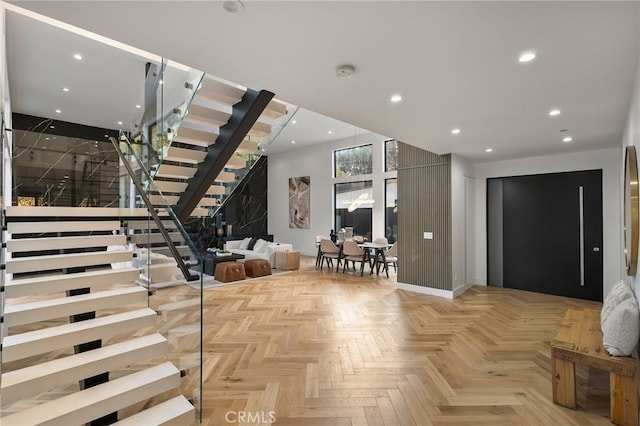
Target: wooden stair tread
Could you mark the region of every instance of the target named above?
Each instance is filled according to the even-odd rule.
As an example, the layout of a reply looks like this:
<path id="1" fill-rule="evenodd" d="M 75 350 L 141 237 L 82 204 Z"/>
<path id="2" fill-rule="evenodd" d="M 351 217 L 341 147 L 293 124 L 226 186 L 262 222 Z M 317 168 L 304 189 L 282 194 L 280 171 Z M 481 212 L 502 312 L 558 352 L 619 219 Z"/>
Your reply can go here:
<path id="1" fill-rule="evenodd" d="M 166 181 L 160 180 L 154 180 L 151 187 L 151 191 L 160 191 L 164 193 L 180 193 L 185 191 L 188 184 L 185 182 Z"/>
<path id="2" fill-rule="evenodd" d="M 188 112 L 184 119 L 185 121 L 217 127 L 219 127 L 227 123 L 232 114 L 200 105 L 191 104 L 189 107 Z"/>
<path id="3" fill-rule="evenodd" d="M 193 167 L 178 166 L 165 164 L 161 164 L 156 174 L 156 176 L 176 178 L 185 179 L 191 178 L 194 176 L 197 169 Z"/>
<path id="4" fill-rule="evenodd" d="M 138 286 L 132 286 L 91 293 L 27 303 L 9 305 L 5 307 L 4 318 L 6 326 L 9 327 L 37 322 L 87 312 L 142 302 L 147 301 L 147 290 Z"/>
<path id="5" fill-rule="evenodd" d="M 166 160 L 182 162 L 187 163 L 197 164 L 203 161 L 207 154 L 207 152 L 193 149 L 181 148 L 171 145 L 168 149 L 166 156 L 163 158 Z"/>
<path id="6" fill-rule="evenodd" d="M 146 308 L 58 326 L 51 327 L 4 337 L 2 349 L 2 362 L 8 362 L 86 342 L 100 338 L 105 338 L 129 331 L 157 325 L 157 313 L 151 309 Z"/>
<path id="7" fill-rule="evenodd" d="M 138 277 L 139 273 L 138 269 L 132 268 L 125 268 L 123 269 L 110 269 L 70 274 L 63 274 L 47 276 L 40 276 L 31 278 L 13 279 L 7 281 L 5 287 L 5 296 L 9 298 L 26 296 L 35 294 L 52 293 L 64 291 L 76 288 L 91 287 L 91 285 L 108 284 L 108 283 L 117 284 L 135 281 Z"/>
<path id="8" fill-rule="evenodd" d="M 36 424 L 40 425 L 83 424 L 160 393 L 178 386 L 180 378 L 179 370 L 169 362 L 167 362 L 156 366 L 59 398 L 11 415 L 2 418 L 3 424 L 10 425 Z"/>
<path id="9" fill-rule="evenodd" d="M 126 242 L 126 235 L 86 235 L 84 236 L 62 237 L 30 238 L 7 240 L 7 251 L 12 252 L 22 252 L 38 250 L 69 249 L 76 248 L 105 247 L 111 245 L 124 245 Z"/>
<path id="10" fill-rule="evenodd" d="M 54 388 L 69 383 L 99 374 L 106 371 L 110 371 L 161 355 L 166 352 L 167 341 L 162 335 L 155 333 L 81 353 L 31 366 L 2 374 L 1 387 L 3 395 L 3 403 L 13 402 Z"/>
<path id="11" fill-rule="evenodd" d="M 187 426 L 192 425 L 195 421 L 195 407 L 183 396 L 181 395 L 159 404 L 114 423 L 114 425 L 125 426 L 155 425 L 156 426 Z"/>

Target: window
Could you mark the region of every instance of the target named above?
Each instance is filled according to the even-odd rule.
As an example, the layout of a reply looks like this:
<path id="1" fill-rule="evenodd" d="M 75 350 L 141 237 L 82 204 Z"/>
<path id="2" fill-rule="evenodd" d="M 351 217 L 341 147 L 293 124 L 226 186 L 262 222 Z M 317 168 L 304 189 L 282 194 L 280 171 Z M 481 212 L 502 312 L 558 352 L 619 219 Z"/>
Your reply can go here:
<path id="1" fill-rule="evenodd" d="M 393 140 L 388 140 L 384 142 L 385 152 L 385 171 L 392 171 L 397 170 L 398 164 L 398 148 L 396 140 L 392 139 Z"/>
<path id="2" fill-rule="evenodd" d="M 372 173 L 372 157 L 373 149 L 371 144 L 334 151 L 334 177 L 365 175 Z"/>
<path id="3" fill-rule="evenodd" d="M 398 210 L 397 187 L 397 178 L 385 179 L 385 236 L 390 244 L 397 242 L 398 226 Z"/>
<path id="4" fill-rule="evenodd" d="M 349 227 L 353 227 L 353 236 L 358 235 L 366 237 L 371 241 L 372 229 L 373 191 L 372 180 L 363 181 L 335 184 L 335 226 L 337 231 L 343 228 Z"/>

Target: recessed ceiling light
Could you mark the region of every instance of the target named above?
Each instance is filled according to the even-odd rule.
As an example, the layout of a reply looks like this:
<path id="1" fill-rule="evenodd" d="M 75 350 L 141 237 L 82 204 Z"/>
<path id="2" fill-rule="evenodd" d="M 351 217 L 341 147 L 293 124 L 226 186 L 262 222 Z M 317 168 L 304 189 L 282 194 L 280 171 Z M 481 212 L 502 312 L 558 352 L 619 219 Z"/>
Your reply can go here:
<path id="1" fill-rule="evenodd" d="M 549 111 L 548 115 L 554 117 L 552 116 L 557 116 L 561 114 L 561 111 L 558 109 L 553 109 Z"/>
<path id="2" fill-rule="evenodd" d="M 48 137 L 46 137 L 45 140 L 50 140 L 50 138 Z"/>
<path id="3" fill-rule="evenodd" d="M 298 122 L 296 120 L 292 120 L 292 124 L 296 124 Z"/>
<path id="4" fill-rule="evenodd" d="M 107 134 L 105 134 L 104 137 L 107 138 L 110 136 Z"/>
<path id="5" fill-rule="evenodd" d="M 140 104 L 136 104 L 135 106 L 138 110 L 139 108 L 140 110 L 141 106 Z"/>
<path id="6" fill-rule="evenodd" d="M 64 175 L 64 179 L 70 178 L 69 177 L 69 175 Z"/>
<path id="7" fill-rule="evenodd" d="M 230 13 L 234 13 L 235 14 L 243 12 L 245 9 L 245 7 L 241 0 L 227 0 L 222 2 L 222 3 L 224 10 Z"/>
<path id="8" fill-rule="evenodd" d="M 519 62 L 524 63 L 530 62 L 531 61 L 536 58 L 536 54 L 534 52 L 528 51 L 527 52 L 523 52 L 519 57 Z"/>
<path id="9" fill-rule="evenodd" d="M 61 89 L 65 92 L 69 92 L 70 89 L 68 87 L 64 87 Z"/>
<path id="10" fill-rule="evenodd" d="M 332 135 L 330 134 L 334 133 L 330 130 L 328 132 L 328 134 Z"/>
<path id="11" fill-rule="evenodd" d="M 571 142 L 572 141 L 572 137 L 566 136 L 568 137 L 565 137 L 561 140 L 566 143 L 568 142 Z"/>
<path id="12" fill-rule="evenodd" d="M 396 94 L 391 96 L 390 101 L 394 103 L 400 102 L 402 99 L 402 97 L 400 95 Z"/>
<path id="13" fill-rule="evenodd" d="M 56 127 L 53 125 L 48 126 L 52 129 L 53 129 Z"/>
<path id="14" fill-rule="evenodd" d="M 60 109 L 56 109 L 55 112 L 59 114 L 62 112 Z"/>
<path id="15" fill-rule="evenodd" d="M 117 123 L 118 125 L 122 125 L 124 123 L 122 121 L 118 121 Z"/>
<path id="16" fill-rule="evenodd" d="M 83 58 L 81 54 L 80 54 L 77 53 L 73 55 L 74 59 L 78 60 L 82 60 Z"/>
<path id="17" fill-rule="evenodd" d="M 487 148 L 485 151 L 488 153 L 492 152 L 494 150 L 491 148 Z"/>
<path id="18" fill-rule="evenodd" d="M 294 144 L 296 143 L 295 140 L 292 140 L 291 143 Z"/>
<path id="19" fill-rule="evenodd" d="M 163 85 L 163 80 L 160 80 L 159 83 L 161 85 Z"/>
<path id="20" fill-rule="evenodd" d="M 455 128 L 451 130 L 451 133 L 454 134 L 454 135 L 462 133 L 460 132 L 462 131 L 458 128 Z"/>

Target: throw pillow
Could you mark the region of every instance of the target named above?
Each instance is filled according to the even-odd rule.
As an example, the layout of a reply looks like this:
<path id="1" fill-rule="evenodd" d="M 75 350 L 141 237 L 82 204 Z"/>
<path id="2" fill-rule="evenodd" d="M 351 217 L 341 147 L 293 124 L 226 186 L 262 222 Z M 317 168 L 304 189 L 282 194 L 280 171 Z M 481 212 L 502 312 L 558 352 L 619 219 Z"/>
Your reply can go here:
<path id="1" fill-rule="evenodd" d="M 622 280 L 615 284 L 605 298 L 602 309 L 601 314 L 601 326 L 603 325 L 615 307 L 623 301 L 630 298 L 634 298 L 634 293 L 630 286 Z"/>
<path id="2" fill-rule="evenodd" d="M 259 238 L 253 237 L 249 243 L 248 248 L 248 250 L 254 250 L 254 247 L 256 243 L 258 240 L 258 239 Z"/>
<path id="3" fill-rule="evenodd" d="M 637 345 L 640 334 L 640 313 L 637 301 L 634 297 L 623 301 L 615 307 L 602 327 L 603 335 L 603 344 L 609 354 L 613 356 L 629 356 Z"/>
<path id="4" fill-rule="evenodd" d="M 244 238 L 241 243 L 239 248 L 243 250 L 247 250 L 250 242 L 251 242 L 251 238 L 249 237 L 245 238 Z"/>
<path id="5" fill-rule="evenodd" d="M 254 249 L 252 249 L 256 252 L 262 252 L 266 249 L 268 242 L 262 239 L 258 239 L 258 240 L 254 246 Z"/>

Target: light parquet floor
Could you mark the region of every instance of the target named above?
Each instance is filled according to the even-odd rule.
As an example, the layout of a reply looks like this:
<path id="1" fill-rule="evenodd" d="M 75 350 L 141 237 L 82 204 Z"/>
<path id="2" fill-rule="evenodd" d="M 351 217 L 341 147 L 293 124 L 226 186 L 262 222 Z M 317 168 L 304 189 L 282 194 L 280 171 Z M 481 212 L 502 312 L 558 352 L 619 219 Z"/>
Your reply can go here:
<path id="1" fill-rule="evenodd" d="M 302 425 L 306 426 L 329 425 L 608 425 L 608 374 L 584 368 L 578 368 L 578 410 L 574 411 L 552 404 L 549 341 L 553 339 L 567 308 L 598 307 L 597 303 L 499 288 L 475 286 L 454 301 L 398 290 L 393 273 L 391 279 L 315 270 L 312 258 L 305 258 L 300 271 L 271 278 L 205 290 L 203 424 L 209 426 L 248 424 Z M 181 290 L 177 288 L 159 291 L 158 297 L 168 296 Z"/>

